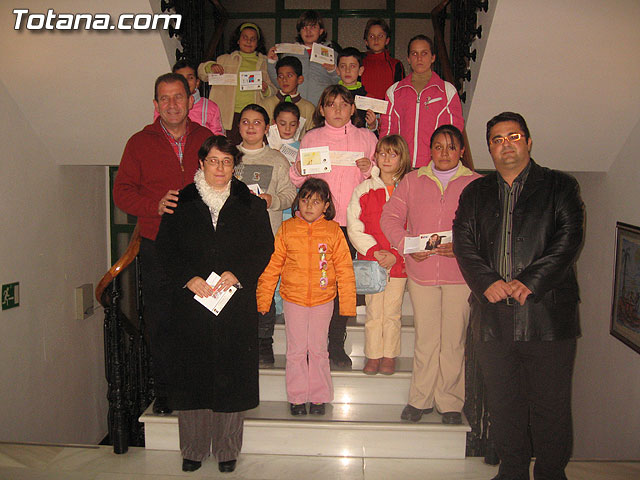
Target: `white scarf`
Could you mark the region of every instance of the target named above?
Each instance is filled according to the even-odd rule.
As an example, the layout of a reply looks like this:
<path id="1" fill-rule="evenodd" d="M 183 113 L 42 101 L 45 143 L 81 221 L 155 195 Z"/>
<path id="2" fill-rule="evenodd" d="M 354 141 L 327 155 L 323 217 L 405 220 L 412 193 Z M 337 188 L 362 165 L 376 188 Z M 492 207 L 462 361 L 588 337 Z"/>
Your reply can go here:
<path id="1" fill-rule="evenodd" d="M 217 227 L 217 222 L 220 211 L 230 194 L 230 188 L 231 180 L 226 186 L 225 190 L 221 191 L 215 190 L 206 180 L 202 169 L 198 169 L 194 177 L 194 183 L 204 203 L 206 204 L 210 211 L 212 221 L 214 228 Z"/>

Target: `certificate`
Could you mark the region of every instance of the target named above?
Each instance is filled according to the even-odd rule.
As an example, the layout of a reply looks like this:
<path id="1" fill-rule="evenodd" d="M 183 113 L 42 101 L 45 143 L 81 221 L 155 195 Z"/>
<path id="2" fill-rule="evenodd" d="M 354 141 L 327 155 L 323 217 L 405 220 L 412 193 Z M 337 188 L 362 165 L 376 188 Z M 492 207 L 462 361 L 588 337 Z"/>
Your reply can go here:
<path id="1" fill-rule="evenodd" d="M 262 192 L 260 188 L 259 184 L 255 183 L 256 184 L 247 184 L 247 186 L 250 190 L 252 192 L 256 195 L 260 195 Z"/>
<path id="2" fill-rule="evenodd" d="M 316 43 L 314 42 L 312 46 L 310 61 L 322 64 L 334 64 L 334 50 L 330 47 Z"/>
<path id="3" fill-rule="evenodd" d="M 282 54 L 289 54 L 304 55 L 306 48 L 303 44 L 295 43 L 280 43 L 275 45 L 276 47 L 275 53 Z"/>
<path id="4" fill-rule="evenodd" d="M 403 253 L 406 254 L 414 253 L 422 251 L 428 251 L 435 250 L 440 245 L 452 242 L 452 230 L 448 231 L 434 232 L 420 235 L 415 237 L 405 237 L 405 240 Z"/>
<path id="5" fill-rule="evenodd" d="M 376 113 L 385 114 L 387 113 L 388 101 L 365 96 L 355 95 L 355 104 L 357 109 L 364 110 L 371 110 Z"/>
<path id="6" fill-rule="evenodd" d="M 211 85 L 228 85 L 237 86 L 237 74 L 216 74 L 210 73 L 212 74 L 208 74 L 208 83 Z"/>
<path id="7" fill-rule="evenodd" d="M 217 316 L 229 300 L 237 290 L 236 286 L 232 286 L 225 290 L 221 291 L 209 297 L 199 297 L 198 295 L 194 295 L 194 299 Z M 220 280 L 220 276 L 213 271 L 205 281 L 212 287 Z"/>
<path id="8" fill-rule="evenodd" d="M 332 165 L 351 166 L 356 166 L 356 160 L 365 157 L 364 152 L 333 151 L 330 152 L 331 163 Z"/>
<path id="9" fill-rule="evenodd" d="M 301 173 L 304 175 L 326 173 L 331 171 L 331 161 L 329 148 L 325 146 L 326 147 L 320 147 L 300 149 Z"/>
<path id="10" fill-rule="evenodd" d="M 289 144 L 282 144 L 280 151 L 287 159 L 291 165 L 292 164 L 295 163 L 298 153 L 299 149 L 294 146 L 295 145 Z M 296 142 L 297 145 L 300 142 Z"/>
<path id="11" fill-rule="evenodd" d="M 261 90 L 262 88 L 262 71 L 249 71 L 245 72 L 239 72 L 240 84 L 240 91 Z"/>

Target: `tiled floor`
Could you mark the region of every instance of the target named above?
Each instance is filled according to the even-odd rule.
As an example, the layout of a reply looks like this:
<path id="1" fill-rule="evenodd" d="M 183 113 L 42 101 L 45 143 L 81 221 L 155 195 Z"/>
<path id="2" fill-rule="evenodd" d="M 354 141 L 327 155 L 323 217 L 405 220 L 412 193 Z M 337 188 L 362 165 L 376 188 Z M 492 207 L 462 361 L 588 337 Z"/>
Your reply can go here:
<path id="1" fill-rule="evenodd" d="M 489 480 L 496 474 L 497 468 L 485 465 L 478 457 L 461 460 L 411 460 L 289 456 L 275 455 L 241 455 L 237 470 L 230 474 L 220 474 L 214 461 L 205 462 L 199 471 L 191 473 L 181 472 L 181 460 L 179 452 L 153 451 L 133 447 L 126 455 L 115 455 L 110 447 L 74 447 L 0 444 L 0 480 L 168 480 L 180 477 L 202 480 L 221 478 L 255 480 L 343 480 L 412 480 L 416 479 L 443 480 Z M 567 474 L 570 480 L 640 480 L 640 462 L 571 462 L 567 470 Z"/>

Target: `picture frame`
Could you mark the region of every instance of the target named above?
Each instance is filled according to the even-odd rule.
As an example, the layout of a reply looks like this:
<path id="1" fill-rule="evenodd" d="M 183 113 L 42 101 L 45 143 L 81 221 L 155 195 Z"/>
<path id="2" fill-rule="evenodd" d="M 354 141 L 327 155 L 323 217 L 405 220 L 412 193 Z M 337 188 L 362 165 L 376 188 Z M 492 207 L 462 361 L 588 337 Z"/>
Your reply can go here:
<path id="1" fill-rule="evenodd" d="M 640 354 L 640 227 L 635 226 L 620 222 L 616 222 L 616 229 L 615 256 L 610 334 Z"/>

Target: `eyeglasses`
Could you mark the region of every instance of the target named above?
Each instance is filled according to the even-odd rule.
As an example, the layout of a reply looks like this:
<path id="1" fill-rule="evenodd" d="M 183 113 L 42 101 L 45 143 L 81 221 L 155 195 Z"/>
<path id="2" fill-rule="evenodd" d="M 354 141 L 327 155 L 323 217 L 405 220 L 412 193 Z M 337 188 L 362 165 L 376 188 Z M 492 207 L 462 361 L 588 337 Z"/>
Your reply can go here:
<path id="1" fill-rule="evenodd" d="M 524 134 L 517 133 L 513 133 L 506 136 L 497 136 L 491 139 L 491 143 L 496 146 L 502 145 L 505 141 L 508 141 L 509 143 L 513 143 L 518 141 L 525 136 L 524 135 Z"/>
<path id="2" fill-rule="evenodd" d="M 216 167 L 221 165 L 225 167 L 233 166 L 234 162 L 234 160 L 229 158 L 218 159 L 210 158 L 205 158 L 205 162 L 210 165 Z"/>

